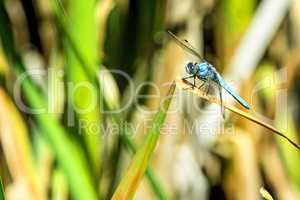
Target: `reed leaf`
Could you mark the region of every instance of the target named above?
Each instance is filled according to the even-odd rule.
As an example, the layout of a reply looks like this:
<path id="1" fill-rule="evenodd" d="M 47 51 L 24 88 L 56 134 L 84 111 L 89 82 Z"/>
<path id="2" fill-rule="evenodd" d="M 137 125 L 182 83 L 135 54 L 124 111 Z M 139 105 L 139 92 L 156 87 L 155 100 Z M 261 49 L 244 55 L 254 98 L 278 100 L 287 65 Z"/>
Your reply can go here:
<path id="1" fill-rule="evenodd" d="M 98 100 L 99 98 L 97 85 L 94 81 L 99 67 L 97 38 L 96 13 L 96 1 L 92 0 L 84 1 L 76 0 L 72 2 L 66 11 L 59 0 L 55 0 L 53 5 L 58 22 L 63 31 L 65 38 L 66 58 L 66 68 L 68 85 L 72 84 L 74 88 L 68 87 L 68 98 L 78 118 L 79 124 L 86 124 L 80 127 L 85 145 L 92 164 L 91 168 L 95 174 L 99 174 L 101 167 L 101 135 L 100 131 L 96 133 L 90 127 L 95 124 L 100 125 L 101 121 L 99 101 L 96 101 L 95 106 L 91 107 L 89 106 L 94 104 L 94 99 Z M 79 60 L 77 54 L 80 54 L 86 65 L 83 67 L 82 60 Z"/>
<path id="2" fill-rule="evenodd" d="M 147 170 L 146 168 L 145 174 L 151 186 L 153 191 L 156 195 L 158 199 L 162 200 L 166 200 L 170 199 L 168 195 L 166 193 L 163 187 L 155 175 L 150 165 L 148 165 Z M 129 130 L 128 133 L 126 133 L 121 135 L 121 140 L 126 146 L 128 150 L 131 154 L 135 154 L 137 150 L 137 147 L 130 137 Z"/>
<path id="3" fill-rule="evenodd" d="M 139 184 L 142 178 L 150 160 L 151 156 L 158 141 L 160 133 L 160 129 L 164 121 L 174 92 L 176 87 L 174 83 L 173 83 L 167 95 L 167 99 L 165 100 L 155 116 L 153 120 L 152 125 L 148 133 L 144 143 L 137 151 L 130 165 L 117 188 L 112 198 L 114 200 L 121 199 L 123 200 L 132 199 Z"/>

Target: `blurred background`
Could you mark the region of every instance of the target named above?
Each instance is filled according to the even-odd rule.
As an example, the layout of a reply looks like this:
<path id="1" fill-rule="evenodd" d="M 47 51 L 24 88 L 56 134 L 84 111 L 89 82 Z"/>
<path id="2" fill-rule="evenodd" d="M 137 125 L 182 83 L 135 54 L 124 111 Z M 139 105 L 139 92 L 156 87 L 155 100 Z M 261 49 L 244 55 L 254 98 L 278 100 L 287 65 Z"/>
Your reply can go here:
<path id="1" fill-rule="evenodd" d="M 177 76 L 185 76 L 184 66 L 188 60 L 198 61 L 182 49 L 165 33 L 170 30 L 181 38 L 187 39 L 208 61 L 212 63 L 224 78 L 251 106 L 250 112 L 261 120 L 276 127 L 295 141 L 299 143 L 300 97 L 300 86 L 298 82 L 300 75 L 300 0 L 145 0 L 85 0 L 0 0 L 0 34 L 1 40 L 0 59 L 0 174 L 7 199 L 110 199 L 114 192 L 135 151 L 139 148 L 153 117 L 167 91 L 170 84 Z M 259 189 L 264 188 L 276 199 L 287 200 L 300 200 L 300 152 L 280 137 L 273 135 L 271 131 L 227 111 L 225 121 L 221 116 L 219 106 L 212 105 L 178 87 L 149 167 L 133 199 L 211 199 L 242 200 L 264 199 Z M 226 103 L 234 103 L 231 97 L 225 97 Z"/>

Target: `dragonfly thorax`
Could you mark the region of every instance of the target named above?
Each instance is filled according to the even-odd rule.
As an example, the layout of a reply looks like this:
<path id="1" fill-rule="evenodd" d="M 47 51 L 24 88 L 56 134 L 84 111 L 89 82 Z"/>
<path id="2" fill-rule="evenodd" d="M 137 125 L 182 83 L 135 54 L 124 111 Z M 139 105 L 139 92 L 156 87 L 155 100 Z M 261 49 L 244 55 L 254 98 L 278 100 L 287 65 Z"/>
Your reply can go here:
<path id="1" fill-rule="evenodd" d="M 189 74 L 198 76 L 202 77 L 206 77 L 208 75 L 212 75 L 213 68 L 211 64 L 205 61 L 204 62 L 198 63 L 194 63 L 190 62 L 186 64 L 185 69 L 186 67 L 186 72 Z"/>
<path id="2" fill-rule="evenodd" d="M 198 64 L 197 65 L 197 75 L 202 76 L 200 77 L 204 77 L 206 76 L 210 73 L 211 69 L 211 65 L 207 62 L 202 62 Z"/>

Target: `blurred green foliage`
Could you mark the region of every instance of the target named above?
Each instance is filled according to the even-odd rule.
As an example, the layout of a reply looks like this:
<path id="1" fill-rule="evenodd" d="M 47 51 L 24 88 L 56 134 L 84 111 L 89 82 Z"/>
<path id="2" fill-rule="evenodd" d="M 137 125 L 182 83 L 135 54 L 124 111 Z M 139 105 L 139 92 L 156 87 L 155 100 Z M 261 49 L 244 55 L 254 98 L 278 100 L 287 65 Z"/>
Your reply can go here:
<path id="1" fill-rule="evenodd" d="M 272 138 L 265 136 L 266 129 L 261 130 L 246 120 L 228 116 L 229 122 L 236 125 L 235 133 L 246 137 L 238 137 L 216 134 L 212 137 L 225 141 L 227 136 L 239 146 L 243 146 L 241 142 L 250 142 L 241 152 L 233 152 L 241 150 L 213 139 L 215 146 L 204 140 L 200 142 L 190 133 L 203 134 L 197 129 L 189 128 L 190 132 L 186 134 L 185 120 L 189 120 L 189 126 L 194 126 L 193 121 L 200 116 L 206 116 L 206 112 L 186 113 L 186 108 L 191 102 L 181 94 L 174 94 L 174 100 L 182 100 L 184 106 L 174 106 L 187 114 L 178 113 L 167 115 L 171 99 L 165 100 L 165 83 L 174 80 L 177 74 L 184 70 L 183 63 L 186 59 L 180 54 L 181 48 L 172 46 L 164 31 L 170 30 L 177 34 L 202 43 L 204 53 L 215 65 L 217 69 L 231 69 L 229 63 L 234 56 L 259 7 L 263 1 L 252 0 L 196 1 L 155 0 L 149 1 L 125 0 L 92 0 L 82 1 L 52 0 L 44 1 L 24 0 L 0 1 L 0 89 L 20 114 L 11 112 L 0 112 L 0 133 L 1 151 L 0 174 L 3 180 L 5 188 L 9 188 L 9 195 L 23 191 L 22 195 L 29 195 L 28 199 L 34 198 L 33 191 L 40 191 L 42 199 L 110 199 L 114 195 L 114 199 L 130 199 L 135 197 L 143 199 L 185 199 L 189 197 L 196 199 L 237 199 L 242 195 L 246 200 L 250 193 L 259 195 L 260 183 L 265 184 L 274 198 L 285 192 L 295 199 L 299 197 L 300 186 L 299 165 L 299 152 L 279 138 L 272 142 Z M 274 33 L 270 49 L 266 52 L 257 68 L 242 86 L 241 95 L 253 96 L 253 112 L 257 111 L 265 116 L 274 120 L 274 125 L 282 129 L 287 128 L 285 133 L 295 141 L 299 141 L 298 123 L 291 114 L 275 110 L 277 86 L 254 92 L 255 84 L 262 83 L 266 77 L 273 77 L 281 66 L 278 62 L 287 63 L 288 76 L 288 89 L 289 98 L 287 104 L 291 104 L 299 115 L 299 95 L 289 88 L 299 85 L 295 77 L 298 73 L 296 57 L 283 55 L 278 49 L 284 49 L 288 55 L 292 53 L 290 31 L 297 30 L 294 26 L 299 20 L 288 14 L 284 19 L 284 26 L 289 28 L 280 27 L 279 33 Z M 21 124 L 25 125 L 22 137 L 27 138 L 24 145 L 12 143 L 16 154 L 7 154 L 7 131 L 12 127 L 17 126 L 16 131 L 22 129 Z M 21 163 L 31 167 L 36 171 L 24 170 L 27 179 L 38 177 L 38 184 L 30 184 L 15 177 L 18 171 L 9 163 L 9 159 L 16 160 L 25 156 Z M 279 161 L 282 171 L 267 173 L 272 170 L 272 163 L 264 162 L 262 154 L 268 151 L 269 144 L 277 150 L 274 154 Z M 159 130 L 166 120 L 177 128 L 171 138 L 165 135 L 163 130 Z M 54 74 L 61 87 L 58 92 L 52 89 L 50 73 L 52 69 L 61 70 L 62 74 Z M 32 70 L 42 70 L 45 76 L 39 80 L 32 76 L 26 76 L 22 82 L 18 82 L 20 77 Z M 33 109 L 47 111 L 38 113 L 26 113 L 19 105 L 18 99 L 25 102 L 25 105 Z M 250 152 L 249 158 L 258 158 L 247 166 L 247 171 L 239 166 L 245 166 L 241 157 Z M 130 93 L 130 84 L 122 75 L 110 72 L 116 69 L 130 77 L 136 93 Z M 273 181 L 276 174 L 281 175 L 282 184 Z M 21 83 L 21 94 L 16 94 L 15 85 Z M 12 130 L 10 136 L 21 140 L 20 135 Z M 224 180 L 224 176 L 228 177 L 233 176 L 234 183 Z M 47 109 L 52 107 L 61 112 L 55 114 Z M 4 198 L 1 179 L 0 200 Z M 144 174 L 148 184 L 140 184 Z M 225 170 L 232 166 L 232 162 L 236 162 L 234 170 Z M 289 11 L 298 8 L 294 2 Z M 247 176 L 249 171 L 259 177 Z M 154 108 L 158 111 L 156 115 L 150 112 Z M 149 99 L 143 98 L 138 95 L 149 95 Z M 171 86 L 171 95 L 175 90 L 175 86 Z M 26 146 L 33 151 L 24 152 Z M 226 149 L 221 154 L 217 148 Z M 155 160 L 151 160 L 152 153 L 156 155 Z M 260 46 L 260 38 L 254 38 Z M 294 43 L 293 50 L 299 56 Z M 127 103 L 129 107 L 120 111 Z M 152 118 L 151 124 L 144 122 Z M 263 133 L 258 138 L 256 132 Z M 14 114 L 20 115 L 18 121 Z M 96 105 L 89 109 L 90 104 Z M 250 187 L 244 189 L 244 184 Z M 156 99 L 156 92 L 160 93 Z"/>

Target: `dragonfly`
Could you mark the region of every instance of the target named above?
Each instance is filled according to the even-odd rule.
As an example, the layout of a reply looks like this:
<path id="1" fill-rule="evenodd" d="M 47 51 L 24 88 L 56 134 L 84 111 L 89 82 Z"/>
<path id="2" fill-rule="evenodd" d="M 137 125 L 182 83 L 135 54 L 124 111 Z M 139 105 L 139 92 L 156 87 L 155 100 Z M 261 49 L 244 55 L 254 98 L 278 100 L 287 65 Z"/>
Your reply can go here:
<path id="1" fill-rule="evenodd" d="M 239 103 L 244 107 L 247 109 L 250 109 L 250 105 L 231 88 L 217 71 L 214 66 L 204 59 L 202 57 L 195 49 L 187 40 L 183 40 L 178 37 L 170 31 L 167 31 L 168 33 L 181 48 L 200 59 L 200 63 L 194 62 L 188 62 L 185 66 L 186 73 L 190 75 L 182 79 L 186 81 L 191 78 L 193 79 L 193 83 L 191 83 L 192 87 L 192 89 L 196 88 L 200 89 L 204 86 L 207 86 L 206 93 L 207 94 L 208 94 L 211 83 L 215 83 L 218 87 L 219 94 L 221 105 L 221 112 L 224 119 L 225 117 L 225 110 L 223 105 L 222 94 L 222 87 L 226 91 Z M 196 79 L 198 79 L 202 81 L 201 85 L 197 87 L 196 84 Z"/>

